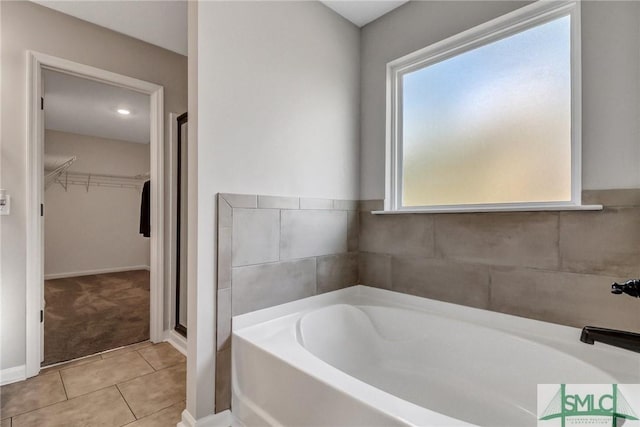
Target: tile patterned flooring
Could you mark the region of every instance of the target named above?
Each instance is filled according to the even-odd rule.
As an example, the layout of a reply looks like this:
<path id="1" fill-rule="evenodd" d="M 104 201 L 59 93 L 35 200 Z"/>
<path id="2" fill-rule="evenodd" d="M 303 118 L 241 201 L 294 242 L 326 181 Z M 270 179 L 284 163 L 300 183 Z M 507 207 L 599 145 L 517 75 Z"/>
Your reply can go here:
<path id="1" fill-rule="evenodd" d="M 39 375 L 24 381 L 0 387 L 0 427 L 85 427 L 89 426 L 114 427 L 124 426 L 133 427 L 174 427 L 181 419 L 181 414 L 185 406 L 186 358 L 168 343 L 154 344 L 143 342 L 120 349 L 44 369 Z"/>

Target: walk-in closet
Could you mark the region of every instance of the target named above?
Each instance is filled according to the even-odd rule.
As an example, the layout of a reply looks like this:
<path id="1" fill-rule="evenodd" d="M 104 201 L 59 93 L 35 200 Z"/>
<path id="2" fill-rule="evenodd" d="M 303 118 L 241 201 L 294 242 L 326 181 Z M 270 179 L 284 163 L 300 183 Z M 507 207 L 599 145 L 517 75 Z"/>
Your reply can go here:
<path id="1" fill-rule="evenodd" d="M 44 74 L 44 98 L 42 102 L 45 119 L 44 142 L 44 273 L 44 366 L 89 355 L 149 339 L 150 305 L 150 199 L 149 96 L 130 90 L 48 70 Z"/>

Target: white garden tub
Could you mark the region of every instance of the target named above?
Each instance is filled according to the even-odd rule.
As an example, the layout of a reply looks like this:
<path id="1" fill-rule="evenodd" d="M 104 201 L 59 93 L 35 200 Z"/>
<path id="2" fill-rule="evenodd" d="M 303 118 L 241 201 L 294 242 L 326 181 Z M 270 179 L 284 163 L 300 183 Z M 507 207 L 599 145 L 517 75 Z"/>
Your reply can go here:
<path id="1" fill-rule="evenodd" d="M 233 346 L 233 414 L 244 425 L 321 426 L 388 426 L 392 425 L 433 426 L 481 425 L 490 426 L 536 426 L 537 384 L 582 383 L 640 383 L 640 359 L 638 354 L 597 343 L 593 346 L 580 343 L 578 329 L 361 286 L 345 289 L 234 317 Z"/>

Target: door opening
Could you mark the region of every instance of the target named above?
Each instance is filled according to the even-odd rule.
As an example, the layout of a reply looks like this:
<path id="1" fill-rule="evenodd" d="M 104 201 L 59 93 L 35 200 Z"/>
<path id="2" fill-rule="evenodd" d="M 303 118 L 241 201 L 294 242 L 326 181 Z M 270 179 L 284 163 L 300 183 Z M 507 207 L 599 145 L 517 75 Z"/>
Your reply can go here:
<path id="1" fill-rule="evenodd" d="M 149 95 L 76 76 L 45 69 L 43 79 L 44 144 L 44 203 L 47 207 L 44 222 L 44 346 L 43 366 L 54 364 L 149 340 L 150 304 L 150 240 L 149 167 L 150 159 L 149 136 Z"/>
<path id="2" fill-rule="evenodd" d="M 47 214 L 47 207 L 45 203 L 45 190 L 48 181 L 60 191 L 68 191 L 71 186 L 82 187 L 88 192 L 94 189 L 93 197 L 106 188 L 123 189 L 145 178 L 146 172 L 152 185 L 149 192 L 150 232 L 148 260 L 149 272 L 149 338 L 154 342 L 162 341 L 163 321 L 163 209 L 163 88 L 158 85 L 55 57 L 29 51 L 28 77 L 29 81 L 28 140 L 28 188 L 27 193 L 29 218 L 28 223 L 27 254 L 28 265 L 27 284 L 27 312 L 26 321 L 27 343 L 27 359 L 26 372 L 28 377 L 38 374 L 45 350 L 41 310 L 46 310 L 44 303 L 45 256 L 45 234 L 44 219 Z M 46 108 L 43 85 L 45 72 L 54 72 L 67 77 L 79 77 L 88 82 L 105 84 L 115 88 L 131 91 L 145 96 L 149 117 L 147 125 L 149 155 L 148 168 L 135 174 L 101 173 L 74 170 L 74 172 L 85 172 L 82 177 L 74 176 L 71 165 L 80 158 L 71 154 L 59 164 L 50 164 L 49 172 L 57 171 L 53 175 L 45 174 L 45 166 L 48 161 L 45 157 L 45 116 L 42 108 Z M 114 216 L 118 208 L 124 206 L 124 202 L 115 202 L 97 212 Z M 114 114 L 126 115 L 126 106 L 119 108 L 115 107 Z M 90 268 L 79 273 L 92 272 Z M 100 158 L 93 165 L 100 165 Z"/>

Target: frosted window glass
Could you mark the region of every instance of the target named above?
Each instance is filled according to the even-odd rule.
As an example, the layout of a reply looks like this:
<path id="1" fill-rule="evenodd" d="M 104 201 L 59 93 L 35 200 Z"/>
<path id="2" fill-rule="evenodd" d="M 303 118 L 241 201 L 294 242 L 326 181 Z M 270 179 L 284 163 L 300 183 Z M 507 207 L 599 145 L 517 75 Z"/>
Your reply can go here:
<path id="1" fill-rule="evenodd" d="M 571 114 L 570 17 L 566 16 L 524 31 L 402 76 L 402 206 L 418 206 L 571 201 Z"/>

